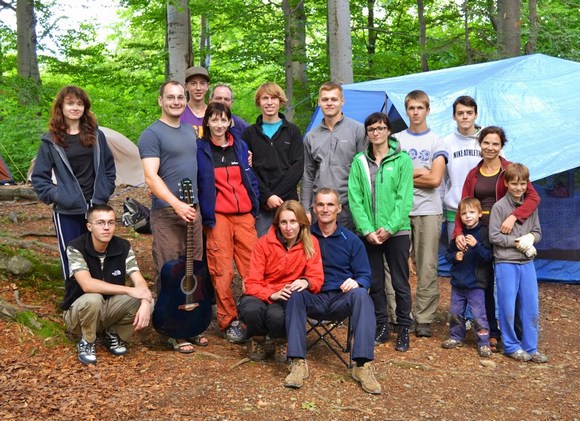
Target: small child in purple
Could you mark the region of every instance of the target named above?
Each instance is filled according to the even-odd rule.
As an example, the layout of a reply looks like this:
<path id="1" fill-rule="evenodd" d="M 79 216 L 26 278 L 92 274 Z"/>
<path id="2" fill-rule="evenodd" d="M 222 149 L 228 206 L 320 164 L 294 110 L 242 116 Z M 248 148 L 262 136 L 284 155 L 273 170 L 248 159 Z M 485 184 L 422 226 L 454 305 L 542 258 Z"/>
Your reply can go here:
<path id="1" fill-rule="evenodd" d="M 452 264 L 451 271 L 450 338 L 442 343 L 443 348 L 450 349 L 463 346 L 466 331 L 464 314 L 467 304 L 472 309 L 478 346 L 478 354 L 482 357 L 490 357 L 492 352 L 489 345 L 489 326 L 486 315 L 484 291 L 487 285 L 487 280 L 493 277 L 487 272 L 491 271 L 491 265 L 492 253 L 489 245 L 487 228 L 482 226 L 479 222 L 482 212 L 481 202 L 476 198 L 466 197 L 459 203 L 458 208 L 467 245 L 464 250 L 459 250 L 454 242 L 451 242 L 447 251 L 446 258 Z"/>

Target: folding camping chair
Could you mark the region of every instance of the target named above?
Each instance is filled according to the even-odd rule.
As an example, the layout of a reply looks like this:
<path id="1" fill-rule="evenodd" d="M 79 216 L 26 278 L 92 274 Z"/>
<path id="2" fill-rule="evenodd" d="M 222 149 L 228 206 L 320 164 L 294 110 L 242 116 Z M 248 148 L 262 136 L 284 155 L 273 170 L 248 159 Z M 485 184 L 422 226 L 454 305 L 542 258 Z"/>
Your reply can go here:
<path id="1" fill-rule="evenodd" d="M 321 341 L 326 344 L 329 349 L 343 362 L 347 368 L 352 368 L 352 353 L 351 351 L 352 337 L 351 320 L 349 316 L 341 320 L 335 321 L 329 321 L 321 319 L 315 319 L 307 318 L 308 324 L 307 336 L 313 331 L 316 339 L 307 345 L 307 349 L 311 349 L 315 345 Z M 346 341 L 341 342 L 334 330 L 346 324 L 347 328 L 347 334 Z M 348 362 L 343 355 L 345 353 L 349 353 Z"/>

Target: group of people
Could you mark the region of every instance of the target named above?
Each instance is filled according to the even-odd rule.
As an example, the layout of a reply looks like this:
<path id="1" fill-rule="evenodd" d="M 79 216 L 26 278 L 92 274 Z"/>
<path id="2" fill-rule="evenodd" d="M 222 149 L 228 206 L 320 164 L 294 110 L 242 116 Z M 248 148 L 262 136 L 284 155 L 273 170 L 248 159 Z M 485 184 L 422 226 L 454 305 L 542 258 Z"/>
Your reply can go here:
<path id="1" fill-rule="evenodd" d="M 440 293 L 437 278 L 438 246 L 444 209 L 450 235 L 449 260 L 453 263 L 450 336 L 442 345 L 445 349 L 463 346 L 467 320 L 474 320 L 479 354 L 485 358 L 501 348 L 493 289 L 496 284 L 501 336 L 506 354 L 518 360 L 547 361 L 537 349 L 538 296 L 533 263 L 534 245 L 542 237 L 536 212 L 539 200 L 523 164 L 511 164 L 500 155 L 506 136 L 500 127 L 477 128 L 477 106 L 472 97 L 459 97 L 452 106 L 457 132 L 442 139 L 428 128 L 429 98 L 424 91 L 411 91 L 404 100 L 410 127 L 395 135 L 386 113 L 374 112 L 361 124 L 343 114 L 344 97 L 341 85 L 330 81 L 320 86 L 318 102 L 324 117 L 306 136 L 279 111 L 287 100 L 281 87 L 271 82 L 262 84 L 255 93 L 255 103 L 261 113 L 251 126 L 230 112 L 234 94 L 229 86 L 218 84 L 211 91 L 209 104 L 204 103 L 211 81 L 206 68 L 194 66 L 186 70 L 185 84 L 171 80 L 161 86 L 157 100 L 162 116 L 142 132 L 138 144 L 147 184 L 151 191 L 152 257 L 158 275 L 165 263 L 185 255 L 186 248 L 196 261 L 206 254 L 209 273 L 215 290 L 218 327 L 228 341 L 247 344 L 250 359 L 260 362 L 272 354 L 278 362 L 288 362 L 290 371 L 283 384 L 298 389 L 309 376 L 306 354 L 307 318 L 336 321 L 351 316 L 353 376 L 367 393 L 380 394 L 382 389 L 374 374 L 374 347 L 389 340 L 391 329 L 396 328 L 395 350 L 405 352 L 410 348 L 410 333 L 430 338 Z M 82 337 L 77 346 L 80 361 L 87 364 L 96 363 L 95 339 L 102 331 L 108 350 L 115 355 L 127 353 L 126 341 L 133 332 L 148 325 L 154 299 L 139 269 L 128 241 L 115 236 L 115 213 L 106 203 L 114 190 L 115 172 L 113 157 L 90 109 L 90 99 L 82 89 L 70 86 L 63 88 L 54 102 L 48 132 L 42 138 L 32 181 L 41 201 L 52 204 L 66 287 L 62 308 L 67 326 Z M 190 338 L 167 338 L 176 352 L 189 353 L 209 342 L 203 334 Z M 411 249 L 418 277 L 414 309 L 409 279 L 409 260 Z M 184 202 L 179 188 L 183 179 L 192 181 L 193 203 Z M 242 280 L 242 296 L 237 302 L 233 294 L 234 262 Z M 132 286 L 125 286 L 125 276 L 131 278 Z"/>

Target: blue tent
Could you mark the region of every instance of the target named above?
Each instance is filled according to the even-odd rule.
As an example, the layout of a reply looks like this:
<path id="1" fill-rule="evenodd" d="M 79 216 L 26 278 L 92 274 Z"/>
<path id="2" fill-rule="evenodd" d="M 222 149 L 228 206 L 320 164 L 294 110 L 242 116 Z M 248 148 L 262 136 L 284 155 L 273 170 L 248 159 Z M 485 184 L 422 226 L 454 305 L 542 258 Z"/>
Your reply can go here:
<path id="1" fill-rule="evenodd" d="M 504 150 L 506 157 L 511 161 L 525 163 L 530 169 L 532 180 L 543 180 L 535 184 L 543 199 L 540 208 L 540 215 L 544 236 L 538 248 L 545 251 L 536 262 L 539 279 L 569 282 L 580 282 L 580 186 L 573 187 L 574 178 L 579 185 L 580 150 L 578 146 L 580 135 L 580 63 L 551 57 L 540 54 L 536 54 L 496 61 L 359 83 L 344 85 L 345 105 L 344 114 L 362 122 L 371 112 L 385 111 L 399 129 L 405 128 L 407 120 L 404 110 L 404 98 L 408 92 L 419 88 L 427 92 L 431 101 L 431 109 L 428 119 L 429 126 L 442 136 L 451 132 L 456 124 L 452 119 L 452 103 L 459 95 L 471 95 L 478 103 L 478 125 L 498 125 L 505 129 L 509 141 Z M 563 184 L 568 197 L 553 197 L 554 187 Z M 317 108 L 309 127 L 320 122 L 323 114 Z M 569 170 L 575 171 L 576 175 L 561 175 Z"/>

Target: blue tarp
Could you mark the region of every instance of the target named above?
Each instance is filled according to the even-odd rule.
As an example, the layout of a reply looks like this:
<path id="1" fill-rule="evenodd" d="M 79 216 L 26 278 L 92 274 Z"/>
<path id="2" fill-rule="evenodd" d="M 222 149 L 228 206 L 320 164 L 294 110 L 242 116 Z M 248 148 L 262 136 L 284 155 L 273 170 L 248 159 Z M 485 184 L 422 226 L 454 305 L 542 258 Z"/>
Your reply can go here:
<path id="1" fill-rule="evenodd" d="M 475 98 L 478 104 L 478 124 L 482 126 L 495 125 L 505 128 L 508 140 L 503 152 L 509 160 L 523 163 L 529 167 L 532 180 L 539 180 L 580 166 L 580 63 L 556 58 L 540 54 L 535 54 L 491 62 L 359 83 L 344 85 L 345 103 L 343 110 L 345 114 L 362 122 L 366 116 L 375 111 L 387 111 L 390 116 L 398 114 L 408 123 L 404 110 L 404 99 L 407 93 L 416 89 L 424 90 L 430 96 L 431 110 L 427 121 L 430 128 L 442 136 L 451 132 L 456 124 L 452 118 L 452 103 L 458 96 L 469 95 Z M 580 281 L 580 262 L 559 261 L 553 269 L 549 269 L 543 279 L 558 280 L 562 270 L 562 281 Z M 322 117 L 321 112 L 317 109 L 309 126 L 319 123 Z M 573 205 L 572 217 L 580 218 L 578 205 Z M 574 231 L 568 234 L 580 239 L 580 232 Z M 562 217 L 561 224 L 566 225 L 566 219 Z M 562 267 L 571 268 L 563 271 Z"/>

